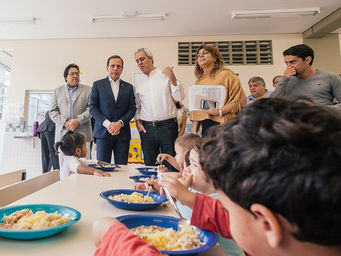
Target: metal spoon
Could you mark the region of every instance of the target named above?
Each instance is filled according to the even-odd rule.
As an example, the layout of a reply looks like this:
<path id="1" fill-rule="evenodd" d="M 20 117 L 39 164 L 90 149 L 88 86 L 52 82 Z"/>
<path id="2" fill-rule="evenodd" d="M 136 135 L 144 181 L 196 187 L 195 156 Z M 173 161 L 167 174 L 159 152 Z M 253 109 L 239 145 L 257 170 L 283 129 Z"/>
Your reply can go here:
<path id="1" fill-rule="evenodd" d="M 178 231 L 182 231 L 181 230 L 184 226 L 188 226 L 189 225 L 189 221 L 184 218 L 180 212 L 170 193 L 166 187 L 163 187 L 163 189 L 165 193 L 167 198 L 170 202 L 179 216 L 180 218 L 180 220 L 178 224 Z M 160 180 L 164 180 L 162 174 L 158 174 L 158 179 Z"/>
<path id="2" fill-rule="evenodd" d="M 149 196 L 152 189 L 152 187 L 150 184 L 148 187 L 148 191 L 146 196 Z M 155 175 L 151 175 L 151 181 L 154 181 L 155 177 Z"/>

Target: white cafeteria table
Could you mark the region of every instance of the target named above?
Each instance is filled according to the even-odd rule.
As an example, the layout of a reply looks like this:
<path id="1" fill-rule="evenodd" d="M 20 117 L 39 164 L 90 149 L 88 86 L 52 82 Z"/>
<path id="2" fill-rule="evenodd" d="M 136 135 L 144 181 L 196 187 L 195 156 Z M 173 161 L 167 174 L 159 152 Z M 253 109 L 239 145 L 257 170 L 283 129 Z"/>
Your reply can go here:
<path id="1" fill-rule="evenodd" d="M 42 189 L 9 205 L 36 204 L 54 204 L 68 206 L 80 211 L 82 215 L 80 221 L 58 234 L 54 236 L 42 239 L 32 240 L 11 240 L 0 237 L 0 255 L 9 256 L 35 256 L 39 255 L 60 256 L 70 255 L 79 256 L 93 255 L 95 248 L 91 238 L 91 230 L 93 222 L 100 217 L 109 216 L 115 217 L 123 215 L 134 214 L 149 214 L 166 215 L 178 217 L 175 211 L 170 205 L 167 207 L 160 206 L 150 211 L 129 211 L 117 208 L 111 205 L 99 196 L 100 192 L 107 190 L 132 188 L 134 182 L 128 178 L 133 175 L 139 175 L 135 165 L 123 165 L 115 171 L 111 173 L 112 177 L 100 177 L 89 175 L 72 175 L 64 179 Z M 216 256 L 225 254 L 218 245 L 208 250 L 197 255 L 207 256 L 212 255 Z"/>

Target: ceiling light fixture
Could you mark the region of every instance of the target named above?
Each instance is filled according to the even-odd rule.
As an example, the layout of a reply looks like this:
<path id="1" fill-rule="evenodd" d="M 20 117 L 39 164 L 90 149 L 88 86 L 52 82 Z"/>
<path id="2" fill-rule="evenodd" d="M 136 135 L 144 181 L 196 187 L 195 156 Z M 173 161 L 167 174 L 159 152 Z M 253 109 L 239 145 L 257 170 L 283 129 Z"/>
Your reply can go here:
<path id="1" fill-rule="evenodd" d="M 34 24 L 36 19 L 35 17 L 29 17 L 25 18 L 0 18 L 0 24 Z"/>
<path id="2" fill-rule="evenodd" d="M 121 11 L 119 15 L 101 16 L 94 16 L 90 18 L 93 23 L 98 22 L 117 21 L 129 21 L 148 20 L 164 20 L 166 16 L 166 13 L 139 13 L 136 11 Z"/>
<path id="3" fill-rule="evenodd" d="M 297 9 L 277 9 L 259 10 L 239 11 L 232 11 L 232 18 L 236 19 L 249 18 L 263 18 L 278 17 L 282 17 L 300 15 L 316 15 L 320 13 L 320 8 L 299 8 Z"/>

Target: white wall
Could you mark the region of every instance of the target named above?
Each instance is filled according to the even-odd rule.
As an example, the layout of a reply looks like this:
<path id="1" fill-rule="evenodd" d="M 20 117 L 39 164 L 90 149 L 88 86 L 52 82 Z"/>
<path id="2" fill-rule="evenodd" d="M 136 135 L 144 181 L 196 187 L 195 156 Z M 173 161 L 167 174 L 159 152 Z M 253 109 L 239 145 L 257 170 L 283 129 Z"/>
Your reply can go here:
<path id="1" fill-rule="evenodd" d="M 339 34 L 330 34 L 322 38 L 312 39 L 304 39 L 304 42 L 314 49 L 314 54 L 315 56 L 313 66 L 315 68 L 336 73 L 341 75 L 341 43 L 339 38 Z"/>
<path id="2" fill-rule="evenodd" d="M 247 65 L 229 66 L 233 71 L 238 73 L 246 94 L 249 94 L 247 87 L 247 82 L 249 77 L 257 75 L 262 76 L 268 84 L 270 91 L 272 76 L 283 73 L 285 67 L 283 62 L 282 51 L 291 46 L 297 44 L 302 43 L 303 39 L 301 34 L 270 34 L 268 35 L 230 35 L 208 36 L 174 37 L 130 38 L 86 39 L 31 40 L 26 40 L 0 41 L 0 48 L 13 48 L 12 75 L 12 80 L 9 95 L 9 101 L 11 105 L 19 105 L 24 103 L 25 90 L 42 90 L 53 89 L 63 83 L 63 71 L 66 65 L 72 62 L 77 63 L 80 67 L 82 73 L 81 78 L 82 82 L 91 86 L 93 81 L 106 76 L 106 61 L 109 56 L 115 54 L 119 54 L 125 61 L 124 71 L 122 77 L 125 80 L 131 82 L 132 78 L 132 72 L 139 71 L 134 60 L 134 52 L 137 48 L 144 47 L 150 48 L 154 54 L 155 64 L 160 67 L 168 66 L 173 66 L 177 76 L 186 86 L 192 85 L 195 79 L 193 72 L 194 66 L 177 66 L 177 43 L 180 41 L 215 41 L 220 40 L 224 41 L 237 40 L 272 40 L 274 65 Z"/>

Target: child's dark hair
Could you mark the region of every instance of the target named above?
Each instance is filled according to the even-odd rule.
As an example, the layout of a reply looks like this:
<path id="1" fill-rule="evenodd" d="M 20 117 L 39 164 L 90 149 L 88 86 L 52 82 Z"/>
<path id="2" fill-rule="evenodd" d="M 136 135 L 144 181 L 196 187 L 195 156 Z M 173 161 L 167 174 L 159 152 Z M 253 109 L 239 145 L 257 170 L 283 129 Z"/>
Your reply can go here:
<path id="1" fill-rule="evenodd" d="M 61 150 L 65 155 L 69 156 L 73 156 L 76 150 L 76 148 L 81 148 L 83 145 L 85 141 L 85 137 L 82 133 L 70 131 L 68 131 L 61 139 L 59 142 L 55 143 L 55 148 L 57 153 L 59 146 Z"/>
<path id="2" fill-rule="evenodd" d="M 175 105 L 177 109 L 182 109 L 183 108 L 183 104 L 180 102 L 176 102 Z"/>
<path id="3" fill-rule="evenodd" d="M 202 147 L 204 151 L 201 155 L 201 164 L 214 183 L 215 187 L 219 188 L 234 202 L 249 211 L 252 204 L 258 203 L 264 205 L 276 214 L 283 216 L 288 221 L 297 227 L 297 231 L 292 234 L 299 240 L 324 245 L 341 246 L 341 118 L 338 113 L 320 106 L 312 106 L 279 98 L 269 98 L 258 100 L 244 108 L 234 121 L 218 129 L 216 136 L 207 141 Z"/>

